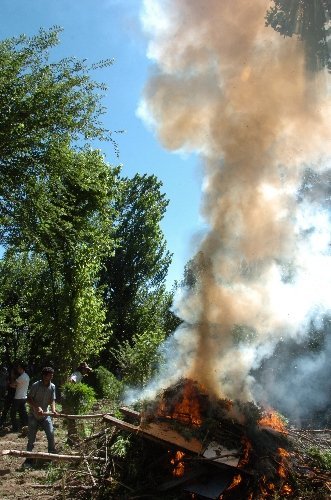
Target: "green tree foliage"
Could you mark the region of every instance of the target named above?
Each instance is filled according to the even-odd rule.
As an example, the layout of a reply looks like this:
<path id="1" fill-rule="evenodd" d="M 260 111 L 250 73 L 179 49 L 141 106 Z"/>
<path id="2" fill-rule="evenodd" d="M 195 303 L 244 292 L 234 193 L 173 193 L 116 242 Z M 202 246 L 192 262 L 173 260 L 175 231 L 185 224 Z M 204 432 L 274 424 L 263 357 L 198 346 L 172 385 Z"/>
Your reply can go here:
<path id="1" fill-rule="evenodd" d="M 109 133 L 99 124 L 99 117 L 103 110 L 100 103 L 102 96 L 100 92 L 104 87 L 91 79 L 88 68 L 84 62 L 69 57 L 56 63 L 50 63 L 48 50 L 58 43 L 59 28 L 54 28 L 48 31 L 40 30 L 39 34 L 31 38 L 24 36 L 0 41 L 0 166 L 1 172 L 0 195 L 0 219 L 2 243 L 20 243 L 22 216 L 25 212 L 27 202 L 33 205 L 36 192 L 42 183 L 47 184 L 50 161 L 54 155 L 54 148 L 68 147 L 79 139 L 102 138 L 111 138 Z"/>
<path id="2" fill-rule="evenodd" d="M 89 376 L 88 380 L 94 388 L 98 398 L 106 398 L 111 400 L 115 402 L 119 401 L 122 394 L 124 388 L 123 383 L 116 378 L 112 373 L 102 366 L 98 366 Z"/>
<path id="3" fill-rule="evenodd" d="M 109 166 L 100 151 L 91 149 L 85 142 L 94 139 L 113 141 L 110 133 L 100 123 L 102 93 L 105 87 L 91 79 L 89 66 L 71 57 L 50 63 L 49 50 L 57 44 L 60 30 L 56 27 L 30 38 L 23 36 L 0 42 L 0 243 L 8 250 L 3 264 L 7 270 L 7 283 L 1 275 L 0 282 L 6 286 L 0 295 L 1 305 L 0 318 L 1 334 L 9 343 L 3 348 L 12 355 L 24 348 L 26 356 L 36 359 L 51 359 L 64 380 L 70 369 L 82 359 L 100 360 L 100 350 L 108 367 L 120 366 L 118 361 L 110 363 L 108 349 L 120 346 L 145 345 L 146 335 L 151 335 L 153 346 L 172 330 L 178 321 L 169 310 L 173 295 L 165 290 L 165 279 L 171 259 L 160 225 L 168 203 L 155 176 L 136 176 L 132 179 L 120 178 L 119 168 Z M 102 61 L 99 66 L 108 66 L 112 61 Z M 19 288 L 27 274 L 29 278 L 22 285 L 21 294 Z"/>
<path id="4" fill-rule="evenodd" d="M 328 35 L 327 21 L 330 17 L 331 11 L 331 5 L 329 0 L 294 0 L 290 1 L 286 0 L 273 0 L 273 6 L 267 11 L 266 18 L 266 25 L 271 27 L 284 36 L 289 36 L 298 35 L 304 44 L 306 53 L 307 66 L 310 70 L 315 71 L 327 66 L 331 72 L 331 62 L 327 39 Z"/>
<path id="5" fill-rule="evenodd" d="M 42 320 L 43 310 L 43 304 L 47 295 L 47 289 L 42 290 L 41 292 L 45 270 L 45 263 L 42 259 L 26 254 L 16 254 L 6 253 L 0 263 L 0 274 L 1 278 L 0 287 L 0 353 L 2 357 L 8 363 L 14 359 L 30 359 L 30 351 L 34 349 L 34 345 L 41 336 L 40 324 L 45 322 Z M 43 355 L 47 358 L 47 352 L 43 351 Z"/>
<path id="6" fill-rule="evenodd" d="M 24 36 L 0 42 L 0 173 L 0 241 L 13 251 L 40 258 L 44 264 L 42 288 L 45 298 L 44 312 L 48 306 L 49 314 L 44 314 L 39 323 L 42 331 L 44 345 L 54 352 L 54 360 L 64 375 L 79 358 L 98 352 L 105 338 L 105 314 L 101 296 L 95 286 L 95 280 L 103 253 L 110 254 L 112 245 L 111 227 L 114 210 L 110 201 L 115 195 L 118 170 L 107 165 L 101 153 L 81 144 L 83 140 L 94 138 L 105 139 L 110 135 L 98 122 L 102 109 L 100 103 L 103 86 L 93 81 L 84 62 L 69 58 L 50 64 L 48 50 L 58 43 L 59 28 L 41 32 L 31 39 Z M 109 65 L 105 60 L 101 65 Z"/>
<path id="7" fill-rule="evenodd" d="M 82 383 L 76 383 L 68 382 L 63 385 L 62 390 L 62 400 L 63 406 L 66 412 L 73 414 L 83 414 L 91 409 L 96 400 L 95 395 L 94 389 L 86 384 Z"/>
<path id="8" fill-rule="evenodd" d="M 177 320 L 169 310 L 172 300 L 172 293 L 167 292 L 165 288 L 165 280 L 172 255 L 166 250 L 166 243 L 160 227 L 160 223 L 164 215 L 168 202 L 160 191 L 161 184 L 154 176 L 136 175 L 131 179 L 124 178 L 121 183 L 121 191 L 115 206 L 118 216 L 115 223 L 115 250 L 113 255 L 109 256 L 104 262 L 104 269 L 100 277 L 100 284 L 104 291 L 104 298 L 107 309 L 107 320 L 112 326 L 113 335 L 103 355 L 103 364 L 113 369 L 120 367 L 117 359 L 110 360 L 109 349 L 128 343 L 132 346 L 132 339 L 137 340 L 137 336 L 151 332 L 159 327 L 166 336 L 177 324 Z"/>

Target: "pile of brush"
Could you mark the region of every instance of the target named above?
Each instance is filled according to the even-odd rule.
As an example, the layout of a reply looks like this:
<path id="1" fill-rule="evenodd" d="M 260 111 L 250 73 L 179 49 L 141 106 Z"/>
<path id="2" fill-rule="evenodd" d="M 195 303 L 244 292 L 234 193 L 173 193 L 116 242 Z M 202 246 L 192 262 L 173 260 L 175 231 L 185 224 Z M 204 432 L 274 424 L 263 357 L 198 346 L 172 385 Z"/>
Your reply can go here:
<path id="1" fill-rule="evenodd" d="M 299 498 L 329 498 L 331 487 L 331 463 L 330 430 L 313 431 L 293 429 L 287 426 L 286 419 L 273 410 L 266 410 L 251 402 L 233 401 L 211 397 L 194 381 L 183 379 L 161 393 L 152 401 L 146 403 L 143 412 L 144 421 L 165 421 L 187 439 L 197 438 L 203 443 L 218 443 L 230 450 L 239 449 L 238 473 L 236 480 L 222 495 L 222 499 L 235 498 L 270 498 L 274 497 Z"/>

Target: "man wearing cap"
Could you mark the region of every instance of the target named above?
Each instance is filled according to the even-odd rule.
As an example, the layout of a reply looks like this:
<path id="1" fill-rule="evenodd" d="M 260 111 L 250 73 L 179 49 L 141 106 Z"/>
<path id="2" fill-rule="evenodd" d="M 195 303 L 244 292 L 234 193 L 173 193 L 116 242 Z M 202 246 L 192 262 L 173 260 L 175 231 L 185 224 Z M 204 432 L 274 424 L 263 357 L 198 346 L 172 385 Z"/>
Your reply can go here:
<path id="1" fill-rule="evenodd" d="M 82 381 L 83 377 L 92 371 L 92 368 L 88 366 L 86 362 L 81 362 L 75 371 L 71 374 L 70 379 L 70 381 L 74 383 L 78 383 Z"/>

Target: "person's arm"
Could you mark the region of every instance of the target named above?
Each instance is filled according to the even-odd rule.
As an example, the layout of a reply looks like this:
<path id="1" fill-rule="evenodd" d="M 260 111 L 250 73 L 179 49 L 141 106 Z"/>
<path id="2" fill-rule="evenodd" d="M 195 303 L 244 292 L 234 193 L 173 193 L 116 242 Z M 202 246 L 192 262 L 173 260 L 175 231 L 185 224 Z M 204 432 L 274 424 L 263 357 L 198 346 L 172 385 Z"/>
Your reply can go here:
<path id="1" fill-rule="evenodd" d="M 58 412 L 56 410 L 56 390 L 54 385 L 52 385 L 52 399 L 50 404 L 52 413 L 54 414 L 58 414 Z"/>
<path id="2" fill-rule="evenodd" d="M 27 402 L 30 406 L 35 414 L 39 416 L 42 416 L 44 412 L 43 411 L 41 407 L 35 402 L 32 395 L 30 393 L 27 397 Z"/>
<path id="3" fill-rule="evenodd" d="M 57 410 L 56 409 L 56 402 L 54 399 L 51 404 L 51 409 L 52 413 L 57 414 L 58 414 Z"/>

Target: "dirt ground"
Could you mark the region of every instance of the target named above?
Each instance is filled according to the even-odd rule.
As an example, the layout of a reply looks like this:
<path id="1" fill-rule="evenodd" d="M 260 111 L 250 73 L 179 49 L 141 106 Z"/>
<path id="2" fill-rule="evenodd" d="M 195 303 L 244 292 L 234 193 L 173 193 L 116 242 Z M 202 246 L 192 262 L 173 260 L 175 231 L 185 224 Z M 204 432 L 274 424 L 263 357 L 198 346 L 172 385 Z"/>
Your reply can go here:
<path id="1" fill-rule="evenodd" d="M 2 456 L 1 451 L 11 449 L 25 451 L 28 437 L 21 433 L 14 433 L 10 432 L 10 428 L 5 428 L 0 431 L 0 499 L 10 499 L 21 500 L 36 499 L 49 500 L 54 499 L 54 491 L 51 484 L 52 464 L 46 461 L 38 462 L 31 468 L 24 468 L 23 464 L 26 458 L 22 457 L 16 457 L 7 455 Z M 44 431 L 38 431 L 34 451 L 47 452 L 47 440 Z M 55 424 L 55 437 L 57 448 L 60 451 L 63 438 L 63 431 L 61 424 Z"/>

